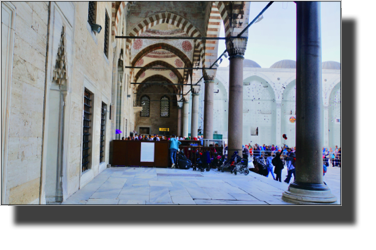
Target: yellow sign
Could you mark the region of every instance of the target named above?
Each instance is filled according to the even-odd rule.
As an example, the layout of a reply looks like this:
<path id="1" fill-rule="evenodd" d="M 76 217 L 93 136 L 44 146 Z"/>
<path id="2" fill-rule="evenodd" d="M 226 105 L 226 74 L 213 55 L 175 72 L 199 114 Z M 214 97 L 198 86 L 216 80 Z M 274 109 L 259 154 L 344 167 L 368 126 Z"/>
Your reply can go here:
<path id="1" fill-rule="evenodd" d="M 159 128 L 159 131 L 169 131 L 169 128 Z"/>
<path id="2" fill-rule="evenodd" d="M 289 121 L 292 123 L 294 123 L 296 120 L 297 119 L 293 116 L 289 118 Z"/>

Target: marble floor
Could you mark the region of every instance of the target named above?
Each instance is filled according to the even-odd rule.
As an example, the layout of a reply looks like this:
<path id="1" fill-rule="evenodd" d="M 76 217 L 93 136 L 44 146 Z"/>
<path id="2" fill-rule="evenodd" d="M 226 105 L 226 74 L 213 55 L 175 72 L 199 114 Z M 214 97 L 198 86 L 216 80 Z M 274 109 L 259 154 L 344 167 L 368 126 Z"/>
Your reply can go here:
<path id="1" fill-rule="evenodd" d="M 177 205 L 268 205 L 292 205 L 282 200 L 282 193 L 287 190 L 289 184 L 282 182 L 276 182 L 271 176 L 265 177 L 252 172 L 246 176 L 242 174 L 235 175 L 228 172 L 219 172 L 215 170 L 204 172 L 190 170 L 158 168 L 130 167 L 114 167 L 106 169 L 93 179 L 92 181 L 72 195 L 61 204 L 66 205 L 83 205 L 146 204 Z M 336 204 L 340 204 L 341 174 L 341 169 L 337 167 L 330 167 L 324 179 L 332 192 L 337 198 Z M 282 173 L 282 181 L 287 174 L 286 167 Z"/>

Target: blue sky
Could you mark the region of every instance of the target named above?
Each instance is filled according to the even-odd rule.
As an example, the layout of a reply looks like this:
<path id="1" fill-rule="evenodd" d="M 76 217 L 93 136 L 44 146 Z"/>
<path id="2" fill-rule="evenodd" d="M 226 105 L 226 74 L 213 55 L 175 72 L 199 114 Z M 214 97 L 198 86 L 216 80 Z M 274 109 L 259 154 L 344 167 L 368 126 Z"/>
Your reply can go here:
<path id="1" fill-rule="evenodd" d="M 285 59 L 296 60 L 296 7 L 294 2 L 275 2 L 263 13 L 263 19 L 259 22 L 254 24 L 249 28 L 247 49 L 245 55 L 245 59 L 250 59 L 255 61 L 263 68 L 268 68 L 276 62 Z M 322 43 L 322 61 L 335 61 L 340 62 L 340 45 L 341 39 L 340 35 L 341 7 L 340 2 L 321 2 L 321 21 Z M 251 2 L 250 9 L 250 16 L 249 21 L 250 23 L 269 2 Z M 219 56 L 225 49 L 225 42 L 220 40 L 218 52 Z M 230 63 L 225 57 L 220 66 L 225 68 Z M 224 30 L 222 25 L 220 36 L 224 38 Z"/>

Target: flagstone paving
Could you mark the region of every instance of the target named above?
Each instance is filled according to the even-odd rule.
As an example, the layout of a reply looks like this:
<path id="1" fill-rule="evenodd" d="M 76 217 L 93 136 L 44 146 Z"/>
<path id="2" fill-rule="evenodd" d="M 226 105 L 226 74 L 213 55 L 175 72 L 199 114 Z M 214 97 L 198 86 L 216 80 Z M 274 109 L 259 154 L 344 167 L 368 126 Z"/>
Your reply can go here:
<path id="1" fill-rule="evenodd" d="M 149 204 L 170 205 L 292 205 L 282 200 L 282 193 L 288 189 L 288 183 L 274 181 L 271 176 L 265 177 L 252 172 L 246 176 L 241 174 L 235 175 L 228 172 L 219 172 L 215 170 L 204 172 L 190 170 L 158 168 L 128 167 L 113 167 L 106 169 L 84 187 L 72 195 L 65 201 L 61 204 L 68 205 L 112 205 L 116 204 L 121 205 L 145 205 Z M 340 204 L 340 199 L 341 181 L 340 177 L 341 169 L 336 167 L 329 167 L 324 180 L 337 198 L 336 204 Z M 286 167 L 282 173 L 282 180 L 287 174 Z"/>

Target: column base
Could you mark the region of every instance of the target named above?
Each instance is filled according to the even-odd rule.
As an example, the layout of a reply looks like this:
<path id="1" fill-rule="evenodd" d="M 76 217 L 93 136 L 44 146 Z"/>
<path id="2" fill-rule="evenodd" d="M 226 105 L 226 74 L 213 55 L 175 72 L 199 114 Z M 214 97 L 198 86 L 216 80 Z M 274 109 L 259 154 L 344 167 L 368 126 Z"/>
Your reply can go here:
<path id="1" fill-rule="evenodd" d="M 293 183 L 289 186 L 288 190 L 283 193 L 282 198 L 284 201 L 297 204 L 330 204 L 336 202 L 337 198 L 333 195 L 328 187 L 324 184 L 301 184 Z"/>

